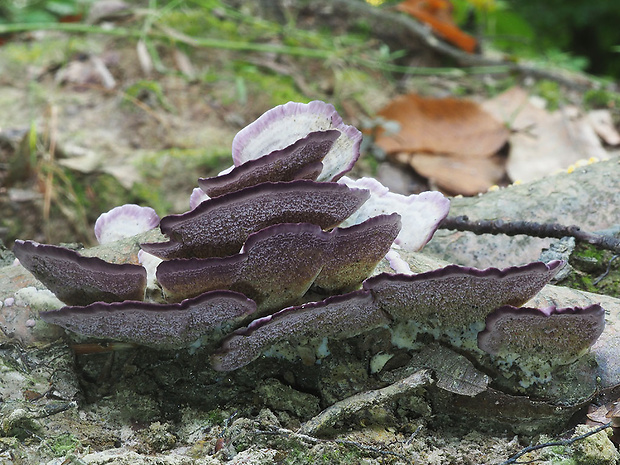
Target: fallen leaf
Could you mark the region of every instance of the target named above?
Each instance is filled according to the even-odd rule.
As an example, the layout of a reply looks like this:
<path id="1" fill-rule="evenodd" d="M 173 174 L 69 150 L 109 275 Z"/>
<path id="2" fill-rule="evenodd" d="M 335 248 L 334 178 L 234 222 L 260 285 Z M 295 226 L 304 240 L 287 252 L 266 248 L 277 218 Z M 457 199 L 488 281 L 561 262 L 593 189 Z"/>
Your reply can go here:
<path id="1" fill-rule="evenodd" d="M 491 186 L 499 184 L 505 175 L 505 158 L 498 155 L 488 158 L 480 159 L 474 158 L 466 160 L 449 156 L 426 154 L 407 155 L 404 161 L 414 168 L 417 173 L 427 178 L 431 183 L 435 184 L 440 188 L 452 194 L 473 195 L 487 191 Z"/>
<path id="2" fill-rule="evenodd" d="M 23 391 L 23 396 L 24 400 L 29 401 L 34 401 L 39 399 L 43 397 L 44 395 L 36 391 L 27 389 Z"/>
<path id="3" fill-rule="evenodd" d="M 437 153 L 465 158 L 476 157 L 489 157 L 496 153 L 505 143 L 510 135 L 508 129 L 473 101 L 453 98 L 425 98 L 412 93 L 395 98 L 377 114 L 388 121 L 396 121 L 401 129 L 397 131 L 379 131 L 375 143 L 388 154 L 398 152 L 421 153 Z"/>
<path id="4" fill-rule="evenodd" d="M 510 138 L 511 148 L 506 170 L 512 180 L 529 181 L 551 174 L 559 170 L 564 170 L 579 160 L 595 157 L 602 159 L 607 156 L 596 134 L 587 120 L 575 107 L 567 107 L 551 113 L 533 103 L 527 92 L 521 88 L 515 87 L 484 103 L 483 108 L 506 123 L 514 131 Z"/>
<path id="5" fill-rule="evenodd" d="M 443 389 L 453 393 L 465 396 L 475 396 L 486 390 L 490 380 L 487 375 L 477 370 L 469 360 L 461 355 L 449 349 L 438 344 L 433 343 L 426 346 L 418 353 L 414 357 L 412 361 L 412 365 L 417 365 L 434 370 L 437 380 L 437 386 Z"/>
<path id="6" fill-rule="evenodd" d="M 615 128 L 610 110 L 600 109 L 602 110 L 593 110 L 587 113 L 588 121 L 599 137 L 607 144 L 611 146 L 620 145 L 620 135 Z"/>
<path id="7" fill-rule="evenodd" d="M 397 5 L 396 9 L 409 15 L 430 26 L 435 33 L 459 48 L 467 52 L 472 53 L 476 50 L 477 43 L 476 39 L 470 35 L 460 30 L 453 20 L 453 4 L 448 0 L 406 0 Z"/>
<path id="8" fill-rule="evenodd" d="M 408 94 L 397 98 L 377 113 L 386 122 L 379 131 L 375 140 L 376 145 L 399 162 L 412 166 L 416 172 L 432 181 L 440 188 L 455 194 L 473 195 L 486 191 L 489 187 L 498 183 L 505 175 L 505 160 L 496 154 L 509 138 L 508 129 L 474 102 L 469 100 L 452 98 L 424 98 L 414 94 Z"/>

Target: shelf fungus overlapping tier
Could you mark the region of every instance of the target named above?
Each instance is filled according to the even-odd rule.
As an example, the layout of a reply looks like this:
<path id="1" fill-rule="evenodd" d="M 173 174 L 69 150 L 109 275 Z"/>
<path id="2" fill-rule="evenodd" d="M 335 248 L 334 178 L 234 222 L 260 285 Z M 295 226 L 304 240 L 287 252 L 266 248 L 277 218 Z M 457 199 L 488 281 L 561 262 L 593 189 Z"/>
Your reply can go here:
<path id="1" fill-rule="evenodd" d="M 215 370 L 236 370 L 267 354 L 284 357 L 297 364 L 301 346 L 315 353 L 314 360 L 332 356 L 328 347 L 350 338 L 381 329 L 394 349 L 421 357 L 420 346 L 437 340 L 444 351 L 455 348 L 454 357 L 467 357 L 468 371 L 486 370 L 479 380 L 495 376 L 496 384 L 517 394 L 540 394 L 569 367 L 579 363 L 604 329 L 604 310 L 596 305 L 583 308 L 541 309 L 519 308 L 542 289 L 563 265 L 560 261 L 481 270 L 454 265 L 421 274 L 399 273 L 370 276 L 384 256 L 400 270 L 408 268 L 398 253 L 403 250 L 417 251 L 424 247 L 448 213 L 449 201 L 438 191 L 406 196 L 391 193 L 375 179 L 352 180 L 344 176 L 359 158 L 360 131 L 344 124 L 332 105 L 316 101 L 309 104 L 290 103 L 272 109 L 240 132 L 233 142 L 233 166 L 215 178 L 201 178 L 190 200 L 191 211 L 158 219 L 152 208 L 129 205 L 116 208 L 97 221 L 97 237 L 106 242 L 158 227 L 168 241 L 142 244 L 140 265 L 109 263 L 58 247 L 17 240 L 14 250 L 22 264 L 69 306 L 40 314 L 42 319 L 82 335 L 128 342 L 163 349 L 207 347 Z"/>

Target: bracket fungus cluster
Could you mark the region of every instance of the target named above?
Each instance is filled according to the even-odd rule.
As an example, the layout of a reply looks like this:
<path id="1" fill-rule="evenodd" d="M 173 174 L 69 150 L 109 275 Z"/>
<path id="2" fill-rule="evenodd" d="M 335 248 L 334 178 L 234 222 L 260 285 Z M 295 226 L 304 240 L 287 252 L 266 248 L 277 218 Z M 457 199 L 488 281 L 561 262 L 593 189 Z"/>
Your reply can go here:
<path id="1" fill-rule="evenodd" d="M 95 228 L 102 243 L 158 227 L 168 241 L 142 244 L 141 262 L 156 264 L 156 284 L 160 297 L 151 291 L 146 302 L 147 270 L 141 264 L 111 264 L 54 246 L 16 240 L 14 253 L 25 267 L 69 306 L 41 313 L 41 319 L 82 335 L 124 341 L 157 348 L 174 349 L 202 344 L 210 350 L 213 368 L 224 371 L 241 368 L 267 352 L 296 357 L 295 347 L 305 344 L 316 348 L 379 328 L 388 329 L 393 346 L 413 351 L 421 339 L 433 338 L 466 353 L 481 366 L 501 372 L 518 369 L 521 386 L 547 382 L 555 365 L 571 364 L 602 334 L 605 313 L 600 306 L 566 309 L 518 308 L 540 291 L 563 265 L 558 261 L 505 268 L 480 270 L 454 265 L 421 274 L 400 273 L 371 276 L 378 262 L 387 256 L 394 269 L 407 269 L 406 263 L 398 258 L 398 249 L 421 250 L 448 213 L 449 201 L 437 191 L 407 197 L 391 193 L 374 179 L 353 180 L 344 176 L 358 159 L 362 133 L 344 124 L 332 105 L 317 101 L 308 104 L 292 103 L 276 107 L 239 132 L 233 143 L 233 167 L 216 177 L 198 180 L 200 188 L 191 195 L 191 211 L 158 220 L 152 209 L 130 205 L 117 208 L 101 216 Z"/>

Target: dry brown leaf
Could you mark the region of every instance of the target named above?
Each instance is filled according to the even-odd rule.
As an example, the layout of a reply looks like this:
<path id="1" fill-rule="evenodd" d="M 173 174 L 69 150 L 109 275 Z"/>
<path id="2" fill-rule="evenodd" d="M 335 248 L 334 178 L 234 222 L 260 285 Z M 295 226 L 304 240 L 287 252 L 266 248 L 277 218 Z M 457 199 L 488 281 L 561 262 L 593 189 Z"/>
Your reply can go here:
<path id="1" fill-rule="evenodd" d="M 380 131 L 374 143 L 387 153 L 406 152 L 436 153 L 466 158 L 475 157 L 479 158 L 492 156 L 504 145 L 510 135 L 508 129 L 474 102 L 469 100 L 450 98 L 437 99 L 433 98 L 424 98 L 414 94 L 408 94 L 396 98 L 377 114 L 388 121 L 396 121 L 400 126 L 400 130 L 395 133 L 386 130 Z"/>
<path id="2" fill-rule="evenodd" d="M 566 168 L 581 159 L 588 159 L 592 157 L 605 158 L 606 153 L 586 117 L 573 107 L 567 107 L 552 113 L 533 104 L 527 92 L 519 88 L 513 88 L 484 103 L 483 107 L 496 117 L 502 120 L 515 131 L 510 137 L 511 148 L 506 170 L 512 180 L 530 181 Z"/>
<path id="3" fill-rule="evenodd" d="M 498 155 L 489 158 L 479 159 L 463 159 L 433 154 L 414 154 L 408 157 L 408 162 L 415 170 L 419 174 L 427 178 L 443 190 L 453 194 L 473 195 L 487 191 L 489 187 L 498 184 L 505 174 L 505 158 Z"/>

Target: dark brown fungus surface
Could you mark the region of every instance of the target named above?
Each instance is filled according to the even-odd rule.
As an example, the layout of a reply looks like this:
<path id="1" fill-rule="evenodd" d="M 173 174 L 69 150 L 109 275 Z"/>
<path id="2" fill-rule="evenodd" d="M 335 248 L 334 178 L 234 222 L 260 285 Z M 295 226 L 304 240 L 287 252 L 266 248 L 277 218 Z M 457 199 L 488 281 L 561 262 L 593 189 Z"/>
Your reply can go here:
<path id="1" fill-rule="evenodd" d="M 400 228 L 400 215 L 392 214 L 372 218 L 361 224 L 345 229 L 337 228 L 330 232 L 326 232 L 316 225 L 304 223 L 274 225 L 251 235 L 245 243 L 241 254 L 220 258 L 170 260 L 162 262 L 157 268 L 157 279 L 169 297 L 179 299 L 215 289 L 229 289 L 241 292 L 256 301 L 261 312 L 280 309 L 295 302 L 304 295 L 314 282 L 324 283 L 323 289 L 331 290 L 356 288 L 366 278 L 389 249 Z"/>
<path id="2" fill-rule="evenodd" d="M 162 232 L 170 237 L 170 243 L 141 244 L 144 250 L 165 259 L 197 257 L 198 258 L 221 257 L 237 253 L 249 235 L 274 224 L 285 223 L 312 223 L 326 229 L 335 227 L 361 206 L 369 198 L 369 192 L 362 189 L 352 189 L 336 183 L 297 180 L 289 182 L 264 183 L 202 202 L 193 210 L 183 214 L 167 216 L 161 220 L 160 227 Z"/>
<path id="3" fill-rule="evenodd" d="M 500 306 L 507 305 L 519 306 L 528 301 L 542 289 L 558 271 L 563 262 L 553 261 L 548 264 L 537 262 L 503 269 L 491 268 L 482 270 L 455 265 L 450 265 L 440 269 L 413 275 L 399 275 L 381 274 L 364 281 L 364 289 L 370 290 L 383 310 L 399 321 L 413 320 L 424 322 L 439 328 L 466 328 L 473 323 L 485 321 L 487 315 Z"/>
<path id="4" fill-rule="evenodd" d="M 244 319 L 255 311 L 255 303 L 241 294 L 229 291 L 209 292 L 177 304 L 160 304 L 132 301 L 109 303 L 98 302 L 82 307 L 65 307 L 58 310 L 40 313 L 41 319 L 82 335 L 129 342 L 162 349 L 169 349 L 186 347 L 204 335 L 208 342 L 212 344 L 241 324 Z"/>
<path id="5" fill-rule="evenodd" d="M 147 272 L 142 266 L 130 264 L 112 264 L 95 257 L 83 257 L 79 253 L 62 247 L 41 244 L 31 241 L 16 240 L 13 251 L 22 265 L 27 269 L 63 302 L 69 305 L 86 305 L 97 301 L 112 302 L 127 300 L 143 300 L 147 279 Z"/>
<path id="6" fill-rule="evenodd" d="M 161 262 L 157 270 L 157 279 L 169 298 L 176 299 L 199 294 L 208 290 L 229 289 L 243 293 L 257 302 L 261 309 L 280 309 L 302 296 L 309 288 L 320 271 L 323 258 L 326 254 L 324 234 L 319 226 L 311 224 L 285 224 L 271 226 L 251 235 L 245 243 L 243 253 L 221 258 L 217 257 L 202 259 L 180 259 Z"/>
<path id="7" fill-rule="evenodd" d="M 254 321 L 248 327 L 237 330 L 223 341 L 222 346 L 211 358 L 213 367 L 219 371 L 232 371 L 248 364 L 257 358 L 266 350 L 275 344 L 287 341 L 295 341 L 298 345 L 310 340 L 320 341 L 324 337 L 340 339 L 354 336 L 372 329 L 389 324 L 390 320 L 374 301 L 372 295 L 367 291 L 356 291 L 351 293 L 296 307 L 289 307 L 274 314 Z M 291 356 L 295 355 L 295 344 L 290 344 Z"/>
<path id="8" fill-rule="evenodd" d="M 601 306 L 596 304 L 587 307 L 563 308 L 550 307 L 541 309 L 504 306 L 489 314 L 486 320 L 486 329 L 478 334 L 478 347 L 489 354 L 501 356 L 517 354 L 518 358 L 535 358 L 558 364 L 566 364 L 571 363 L 593 344 L 603 332 L 605 325 L 605 312 Z"/>
<path id="9" fill-rule="evenodd" d="M 380 215 L 369 219 L 357 225 L 346 228 L 336 228 L 330 234 L 331 249 L 324 262 L 320 273 L 313 284 L 322 290 L 330 293 L 347 292 L 358 288 L 362 281 L 370 276 L 378 263 L 386 255 L 401 229 L 401 216 L 395 213 L 390 215 Z"/>
<path id="10" fill-rule="evenodd" d="M 258 159 L 250 160 L 235 168 L 229 173 L 210 178 L 202 178 L 198 180 L 199 187 L 211 197 L 216 197 L 265 182 L 291 181 L 297 179 L 308 179 L 315 180 L 321 172 L 323 167 L 321 161 L 327 154 L 335 141 L 340 135 L 340 131 L 336 130 L 314 131 L 304 138 L 283 149 L 275 151 Z"/>

